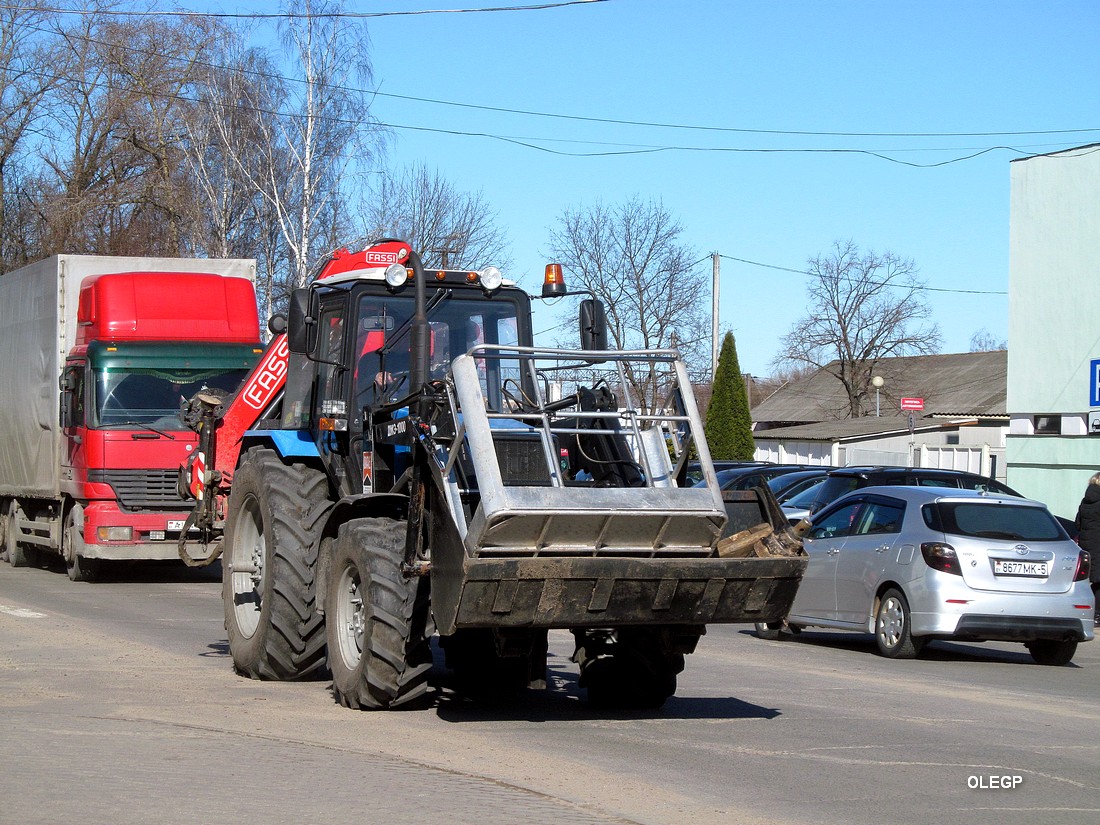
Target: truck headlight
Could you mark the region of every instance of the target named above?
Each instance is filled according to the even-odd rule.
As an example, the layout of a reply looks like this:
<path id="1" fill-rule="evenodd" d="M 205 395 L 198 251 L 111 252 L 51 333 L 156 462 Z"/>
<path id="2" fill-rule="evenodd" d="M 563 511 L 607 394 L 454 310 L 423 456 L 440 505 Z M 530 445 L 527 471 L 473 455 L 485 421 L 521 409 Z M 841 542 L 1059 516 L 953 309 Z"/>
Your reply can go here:
<path id="1" fill-rule="evenodd" d="M 97 527 L 97 536 L 99 541 L 133 541 L 133 528 L 129 526 L 102 527 Z"/>

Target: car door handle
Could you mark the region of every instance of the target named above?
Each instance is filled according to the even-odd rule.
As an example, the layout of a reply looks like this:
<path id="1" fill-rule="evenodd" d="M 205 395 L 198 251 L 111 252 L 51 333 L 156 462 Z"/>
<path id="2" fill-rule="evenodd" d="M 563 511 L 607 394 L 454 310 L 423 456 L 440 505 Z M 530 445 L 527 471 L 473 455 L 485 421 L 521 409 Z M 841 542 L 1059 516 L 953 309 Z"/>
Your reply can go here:
<path id="1" fill-rule="evenodd" d="M 876 549 L 876 553 L 882 553 L 886 552 L 890 550 L 891 545 L 885 544 Z"/>
<path id="2" fill-rule="evenodd" d="M 831 548 L 826 551 L 826 554 L 831 556 L 839 554 L 840 550 L 839 548 Z"/>

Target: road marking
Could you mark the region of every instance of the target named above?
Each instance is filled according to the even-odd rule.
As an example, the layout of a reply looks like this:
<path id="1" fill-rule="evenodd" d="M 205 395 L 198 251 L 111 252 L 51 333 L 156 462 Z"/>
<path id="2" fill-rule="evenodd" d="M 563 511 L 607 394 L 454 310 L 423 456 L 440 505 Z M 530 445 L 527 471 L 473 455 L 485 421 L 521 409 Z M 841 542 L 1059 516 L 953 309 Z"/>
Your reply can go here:
<path id="1" fill-rule="evenodd" d="M 0 604 L 0 613 L 7 614 L 17 618 L 45 618 L 46 614 L 23 608 L 15 608 Z"/>

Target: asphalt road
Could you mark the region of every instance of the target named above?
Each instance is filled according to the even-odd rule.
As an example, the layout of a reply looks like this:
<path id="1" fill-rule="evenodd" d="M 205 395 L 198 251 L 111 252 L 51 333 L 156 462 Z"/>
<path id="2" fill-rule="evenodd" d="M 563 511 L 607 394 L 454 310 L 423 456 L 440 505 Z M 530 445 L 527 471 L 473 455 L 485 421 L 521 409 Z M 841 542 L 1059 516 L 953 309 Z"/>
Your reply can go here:
<path id="1" fill-rule="evenodd" d="M 385 713 L 356 713 L 334 705 L 328 682 L 262 683 L 235 676 L 228 661 L 216 571 L 187 571 L 175 566 L 115 568 L 101 584 L 72 584 L 63 573 L 2 566 L 0 579 L 0 823 L 356 823 L 479 825 L 606 823 L 808 823 L 999 825 L 1100 822 L 1100 643 L 1082 644 L 1071 667 L 1034 666 L 1021 645 L 935 643 L 915 662 L 888 661 L 875 655 L 870 637 L 807 630 L 797 641 L 763 642 L 742 626 L 711 628 L 681 676 L 678 694 L 656 713 L 590 712 L 577 686 L 568 634 L 551 634 L 551 689 L 503 706 L 469 702 L 453 694 L 442 666 L 432 675 L 436 698 L 428 709 Z"/>

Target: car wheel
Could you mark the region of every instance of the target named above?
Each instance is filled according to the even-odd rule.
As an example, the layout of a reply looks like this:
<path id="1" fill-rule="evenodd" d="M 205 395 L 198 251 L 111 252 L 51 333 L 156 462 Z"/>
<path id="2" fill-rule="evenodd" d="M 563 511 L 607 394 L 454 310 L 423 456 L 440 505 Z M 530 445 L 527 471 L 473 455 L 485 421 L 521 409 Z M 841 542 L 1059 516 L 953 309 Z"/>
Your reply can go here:
<path id="1" fill-rule="evenodd" d="M 885 592 L 880 599 L 875 621 L 875 638 L 879 653 L 887 658 L 904 659 L 916 658 L 923 644 L 923 640 L 912 638 L 910 610 L 904 595 L 896 589 L 890 589 Z"/>
<path id="2" fill-rule="evenodd" d="M 1062 666 L 1068 664 L 1072 659 L 1076 651 L 1078 642 L 1074 640 L 1036 640 L 1025 644 L 1035 662 L 1041 665 L 1056 666 Z"/>
<path id="3" fill-rule="evenodd" d="M 758 638 L 771 641 L 778 640 L 780 633 L 785 623 L 781 620 L 769 622 L 755 622 L 755 631 Z"/>

